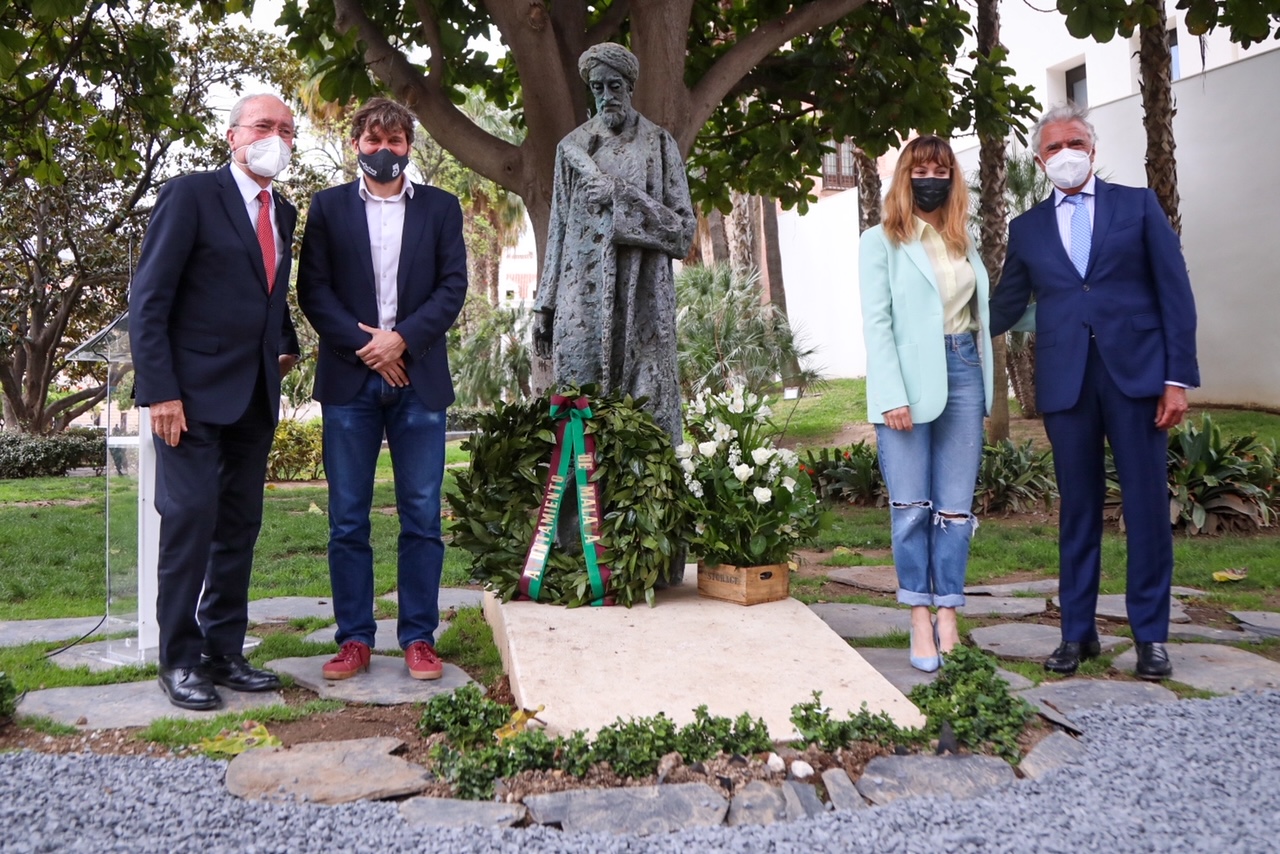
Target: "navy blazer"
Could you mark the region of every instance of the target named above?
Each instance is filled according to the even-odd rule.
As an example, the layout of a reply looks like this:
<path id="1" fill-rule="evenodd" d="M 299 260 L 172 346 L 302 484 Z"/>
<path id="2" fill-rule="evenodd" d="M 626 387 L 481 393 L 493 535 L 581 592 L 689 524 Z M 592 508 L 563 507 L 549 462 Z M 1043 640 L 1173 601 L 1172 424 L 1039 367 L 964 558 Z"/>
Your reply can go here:
<path id="1" fill-rule="evenodd" d="M 147 230 L 129 295 L 130 338 L 135 374 L 135 399 L 140 406 L 181 399 L 186 418 L 214 424 L 231 424 L 246 412 L 260 373 L 264 378 L 273 419 L 277 418 L 280 389 L 278 355 L 299 352 L 286 300 L 292 258 L 288 252 L 279 262 L 274 287 L 268 292 L 264 263 L 257 237 L 229 165 L 214 172 L 196 173 L 174 178 L 161 187 Z M 286 247 L 290 246 L 296 222 L 296 208 L 274 192 L 276 223 Z"/>
<path id="2" fill-rule="evenodd" d="M 1038 409 L 1047 413 L 1073 408 L 1080 396 L 1091 333 L 1104 363 L 1120 390 L 1129 397 L 1159 397 L 1168 380 L 1192 387 L 1200 385 L 1195 342 L 1196 316 L 1193 293 L 1178 239 L 1152 190 L 1110 184 L 1095 180 L 1094 222 L 1089 265 L 1083 277 L 1077 272 L 1060 238 L 1052 196 L 1011 222 L 1006 262 L 990 310 L 992 334 L 1003 334 L 1020 318 L 1032 294 L 1036 297 L 1036 393 Z"/>
<path id="3" fill-rule="evenodd" d="M 322 403 L 345 404 L 357 394 L 371 371 L 354 353 L 372 340 L 358 325 L 379 326 L 379 311 L 365 204 L 359 193 L 358 180 L 319 192 L 313 198 L 306 222 L 297 281 L 299 306 L 321 338 L 313 397 Z M 467 274 L 461 207 L 455 196 L 433 187 L 415 184 L 412 197 L 407 196 L 397 279 L 397 316 L 394 328 L 407 343 L 403 361 L 412 387 L 429 410 L 443 410 L 455 400 L 447 357 L 446 334 L 458 316 L 466 296 Z"/>

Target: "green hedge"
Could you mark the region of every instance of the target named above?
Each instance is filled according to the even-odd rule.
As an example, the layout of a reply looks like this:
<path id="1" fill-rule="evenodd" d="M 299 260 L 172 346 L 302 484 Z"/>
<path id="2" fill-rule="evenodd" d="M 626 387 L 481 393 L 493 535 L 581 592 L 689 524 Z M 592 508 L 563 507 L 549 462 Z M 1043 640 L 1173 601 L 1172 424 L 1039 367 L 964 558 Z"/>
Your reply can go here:
<path id="1" fill-rule="evenodd" d="M 106 437 L 102 431 L 91 428 L 71 428 L 63 433 L 50 436 L 36 436 L 19 433 L 0 433 L 0 479 L 64 476 L 71 468 L 92 467 L 100 475 L 106 463 Z"/>
<path id="2" fill-rule="evenodd" d="M 318 419 L 302 422 L 291 419 L 283 419 L 278 424 L 268 460 L 267 479 L 273 481 L 317 480 L 323 475 L 323 435 L 322 422 Z"/>

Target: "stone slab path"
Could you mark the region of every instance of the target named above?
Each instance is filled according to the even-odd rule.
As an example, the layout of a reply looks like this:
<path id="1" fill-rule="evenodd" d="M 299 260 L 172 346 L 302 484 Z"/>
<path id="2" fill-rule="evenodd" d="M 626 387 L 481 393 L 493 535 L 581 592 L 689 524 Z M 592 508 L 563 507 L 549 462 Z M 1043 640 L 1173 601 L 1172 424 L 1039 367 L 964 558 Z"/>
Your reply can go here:
<path id="1" fill-rule="evenodd" d="M 910 626 L 910 610 L 906 608 L 895 608 L 871 605 L 822 603 L 811 605 L 809 609 L 842 638 L 848 639 L 881 637 L 895 633 L 908 634 Z"/>
<path id="2" fill-rule="evenodd" d="M 870 761 L 856 784 L 859 793 L 874 805 L 882 805 L 901 798 L 920 795 L 930 796 L 948 794 L 958 798 L 975 796 L 998 786 L 1014 783 L 1016 776 L 1011 766 L 1001 758 L 981 755 L 947 756 L 910 755 L 906 756 L 878 756 Z"/>
<path id="3" fill-rule="evenodd" d="M 843 567 L 830 570 L 827 574 L 828 580 L 856 588 L 883 593 L 895 593 L 899 588 L 895 566 L 861 566 L 859 567 Z"/>
<path id="4" fill-rule="evenodd" d="M 373 654 L 368 671 L 344 680 L 332 681 L 324 679 L 321 667 L 333 656 L 324 655 L 278 659 L 267 662 L 264 666 L 280 674 L 290 676 L 297 684 L 314 692 L 322 698 L 377 705 L 389 705 L 426 702 L 438 694 L 449 693 L 473 681 L 464 671 L 454 665 L 445 663 L 443 677 L 437 680 L 415 680 L 407 673 L 403 658 Z"/>
<path id="5" fill-rule="evenodd" d="M 77 639 L 92 631 L 104 634 L 112 630 L 108 622 L 103 622 L 102 617 L 77 617 L 48 619 L 0 621 L 0 646 L 16 646 L 36 642 L 51 642 Z"/>
<path id="6" fill-rule="evenodd" d="M 957 609 L 961 614 L 971 617 L 1001 616 L 1014 618 L 1039 615 L 1047 610 L 1046 601 L 1040 597 L 1019 597 L 976 595 L 966 597 L 966 603 Z"/>
<path id="7" fill-rule="evenodd" d="M 1046 681 L 1038 686 L 1017 691 L 1016 694 L 1037 707 L 1051 719 L 1055 718 L 1054 712 L 1065 717 L 1074 730 L 1080 725 L 1075 716 L 1081 711 L 1111 703 L 1119 705 L 1140 705 L 1159 702 L 1175 702 L 1178 696 L 1170 690 L 1157 684 L 1132 681 L 1115 681 L 1081 678 Z"/>
<path id="8" fill-rule="evenodd" d="M 404 746 L 402 741 L 394 738 L 381 738 L 297 744 L 290 748 L 263 748 L 246 751 L 233 758 L 227 768 L 225 780 L 228 791 L 239 798 L 296 801 L 333 804 L 364 800 L 379 800 L 420 793 L 431 784 L 427 769 L 390 754 Z"/>
<path id="9" fill-rule="evenodd" d="M 1280 663 L 1238 648 L 1214 644 L 1180 643 L 1166 646 L 1174 671 L 1172 679 L 1198 689 L 1223 694 L 1280 688 Z M 1113 662 L 1113 666 L 1120 669 L 1132 670 L 1136 665 L 1136 651 L 1130 650 L 1118 656 Z"/>
<path id="10" fill-rule="evenodd" d="M 67 670 L 82 666 L 86 667 L 92 672 L 107 672 L 123 667 L 156 663 L 158 650 L 154 648 L 141 651 L 141 656 L 135 637 L 119 638 L 81 643 L 63 651 L 49 659 L 54 664 Z M 247 634 L 242 648 L 246 655 L 261 643 L 261 638 Z"/>
<path id="11" fill-rule="evenodd" d="M 442 587 L 439 592 L 438 603 L 439 610 L 442 614 L 451 609 L 470 607 L 478 608 L 483 606 L 484 591 L 477 588 L 454 588 Z M 398 603 L 398 593 L 393 591 L 378 597 L 381 600 L 393 603 Z"/>
<path id="12" fill-rule="evenodd" d="M 1233 611 L 1229 614 L 1239 621 L 1246 630 L 1261 635 L 1272 637 L 1280 637 L 1280 613 L 1255 611 Z"/>
<path id="13" fill-rule="evenodd" d="M 1096 612 L 1097 617 L 1118 622 L 1128 623 L 1128 618 L 1124 594 L 1103 594 L 1098 596 L 1098 602 Z M 1192 620 L 1186 613 L 1181 602 L 1175 597 L 1171 597 L 1170 623 L 1188 623 Z M 1052 604 L 1061 609 L 1061 597 L 1055 596 Z"/>
<path id="14" fill-rule="evenodd" d="M 223 687 L 216 688 L 224 703 L 223 708 L 211 711 L 191 711 L 173 706 L 154 679 L 143 681 L 97 686 L 67 687 L 39 690 L 28 693 L 19 707 L 19 715 L 47 717 L 59 723 L 84 729 L 111 729 L 131 727 L 144 727 L 161 718 L 176 718 L 188 720 L 206 720 L 224 712 L 246 711 L 263 706 L 283 703 L 283 696 L 278 692 L 245 693 L 233 691 Z"/>
<path id="15" fill-rule="evenodd" d="M 266 599 L 254 600 L 249 603 L 248 612 L 250 624 L 259 623 L 276 623 L 305 618 L 334 619 L 333 607 L 330 599 L 322 597 L 277 597 Z"/>
<path id="16" fill-rule="evenodd" d="M 1055 650 L 1061 641 L 1061 632 L 1057 626 L 1024 623 L 1010 623 L 977 628 L 970 631 L 970 637 L 978 647 L 1001 658 L 1016 660 L 1042 660 Z M 1105 635 L 1099 637 L 1104 653 L 1109 653 L 1121 645 L 1132 642 L 1127 638 Z"/>
<path id="17" fill-rule="evenodd" d="M 985 585 L 966 586 L 963 591 L 968 595 L 1012 596 L 1029 595 L 1052 596 L 1058 593 L 1059 581 L 1055 578 Z"/>
<path id="18" fill-rule="evenodd" d="M 1040 779 L 1050 772 L 1058 768 L 1079 763 L 1086 752 L 1084 744 L 1074 737 L 1064 732 L 1054 731 L 1043 739 L 1024 756 L 1019 764 L 1019 769 L 1027 779 Z"/>
<path id="19" fill-rule="evenodd" d="M 1252 631 L 1246 631 L 1188 624 L 1171 624 L 1169 628 L 1169 639 L 1180 641 L 1222 643 L 1259 643 L 1263 636 Z"/>
<path id="20" fill-rule="evenodd" d="M 646 835 L 663 834 L 682 829 L 718 826 L 724 822 L 730 804 L 720 793 L 703 782 L 617 789 L 578 790 L 530 796 L 524 799 L 532 821 L 541 824 L 558 824 L 564 831 Z"/>

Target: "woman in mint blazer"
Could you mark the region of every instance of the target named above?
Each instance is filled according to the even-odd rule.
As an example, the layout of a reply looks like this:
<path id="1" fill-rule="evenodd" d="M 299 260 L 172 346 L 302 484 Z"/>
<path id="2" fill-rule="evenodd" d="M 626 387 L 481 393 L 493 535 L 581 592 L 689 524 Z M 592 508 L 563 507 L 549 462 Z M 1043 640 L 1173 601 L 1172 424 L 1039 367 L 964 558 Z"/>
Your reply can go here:
<path id="1" fill-rule="evenodd" d="M 978 524 L 970 509 L 983 446 L 983 420 L 992 402 L 992 357 L 988 326 L 989 278 L 967 232 L 968 190 L 950 145 L 936 136 L 914 138 L 902 151 L 885 204 L 885 223 L 863 233 L 860 251 L 860 286 L 867 359 L 868 418 L 876 427 L 879 458 L 890 496 L 893 554 L 899 582 L 898 601 L 911 606 L 911 664 L 922 671 L 937 670 L 941 656 L 959 642 L 955 608 L 965 603 L 963 589 L 971 536 Z M 935 625 L 929 608 L 938 609 Z"/>

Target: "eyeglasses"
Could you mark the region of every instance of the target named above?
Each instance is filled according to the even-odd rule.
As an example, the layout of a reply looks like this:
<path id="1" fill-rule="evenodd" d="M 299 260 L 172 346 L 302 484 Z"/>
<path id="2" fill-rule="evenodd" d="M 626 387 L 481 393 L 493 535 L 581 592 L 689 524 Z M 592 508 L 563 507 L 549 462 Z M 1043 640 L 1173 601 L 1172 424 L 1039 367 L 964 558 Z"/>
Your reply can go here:
<path id="1" fill-rule="evenodd" d="M 278 134 L 282 139 L 289 140 L 293 139 L 296 134 L 295 127 L 263 121 L 250 125 L 234 125 L 234 127 L 242 127 L 249 128 L 261 135 L 268 135 L 274 132 Z"/>

